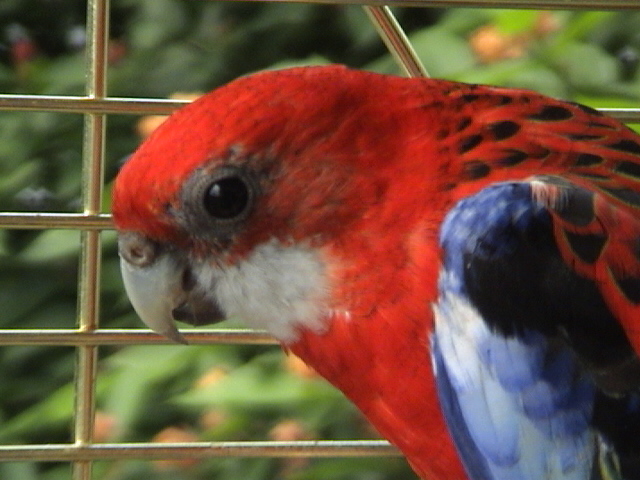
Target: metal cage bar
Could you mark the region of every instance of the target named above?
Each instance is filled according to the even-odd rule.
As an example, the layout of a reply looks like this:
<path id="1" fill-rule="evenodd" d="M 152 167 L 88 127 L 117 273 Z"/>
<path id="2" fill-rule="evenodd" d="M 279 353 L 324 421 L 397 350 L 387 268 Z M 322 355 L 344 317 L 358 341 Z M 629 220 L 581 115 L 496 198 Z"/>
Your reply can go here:
<path id="1" fill-rule="evenodd" d="M 491 8 L 532 9 L 551 9 L 574 10 L 584 9 L 601 10 L 609 10 L 638 9 L 638 0 L 368 0 L 364 1 L 360 0 L 293 0 L 298 3 L 348 4 L 378 6 L 391 5 L 401 7 L 468 7 Z M 268 1 L 288 2 L 292 0 L 251 0 L 255 1 Z"/>
<path id="2" fill-rule="evenodd" d="M 428 73 L 407 37 L 388 6 L 374 6 L 364 5 L 364 9 L 370 20 L 375 27 L 387 47 L 407 76 L 414 77 L 429 77 Z"/>
<path id="3" fill-rule="evenodd" d="M 73 113 L 129 114 L 148 115 L 155 114 L 168 115 L 178 108 L 187 104 L 187 101 L 156 99 L 143 99 L 110 97 L 98 98 L 90 96 L 57 96 L 35 95 L 16 95 L 0 94 L 0 110 L 39 111 Z"/>
<path id="4" fill-rule="evenodd" d="M 91 333 L 98 327 L 99 315 L 101 252 L 100 230 L 81 230 L 81 256 L 79 276 L 78 327 L 81 332 Z M 82 182 L 83 204 L 84 213 L 90 215 L 99 214 L 102 201 L 106 115 L 102 113 L 86 113 L 84 123 Z M 95 388 L 98 356 L 97 345 L 85 344 L 77 346 L 77 360 L 75 386 L 74 429 L 75 448 L 79 448 L 92 444 L 95 413 Z M 102 99 L 106 96 L 107 50 L 109 31 L 109 0 L 89 0 L 87 8 L 87 30 L 90 40 L 87 50 L 87 70 L 86 93 L 89 98 Z M 92 460 L 76 459 L 73 464 L 73 479 L 78 480 L 91 479 Z"/>
<path id="5" fill-rule="evenodd" d="M 48 96 L 0 94 L 0 110 L 77 113 L 127 114 L 144 115 L 168 115 L 189 102 L 174 100 L 107 97 L 100 99 L 94 99 L 89 97 L 73 96 Z M 640 122 L 640 109 L 624 108 L 600 108 L 602 112 L 624 122 Z M 395 43 L 393 40 L 388 40 L 389 44 Z M 640 10 L 640 0 L 638 6 Z M 400 66 L 405 69 L 405 65 Z"/>
<path id="6" fill-rule="evenodd" d="M 87 11 L 88 42 L 86 96 L 0 95 L 0 111 L 47 111 L 85 114 L 85 133 L 83 147 L 83 214 L 0 212 L 0 228 L 29 229 L 73 229 L 81 231 L 81 251 L 77 329 L 15 330 L 0 330 L 0 345 L 41 345 L 74 346 L 77 350 L 74 444 L 24 445 L 0 446 L 0 461 L 64 461 L 73 464 L 73 480 L 91 480 L 91 463 L 97 460 L 202 458 L 227 456 L 320 457 L 370 456 L 396 456 L 399 452 L 385 441 L 208 442 L 166 444 L 138 443 L 96 444 L 91 441 L 94 414 L 97 350 L 100 345 L 165 344 L 167 340 L 147 330 L 119 329 L 100 329 L 98 319 L 100 258 L 100 232 L 112 228 L 110 215 L 101 213 L 106 114 L 168 114 L 186 103 L 181 101 L 108 97 L 106 92 L 108 23 L 109 0 L 89 0 Z M 432 7 L 486 7 L 582 9 L 640 9 L 640 0 L 407 0 L 382 1 L 340 0 L 295 0 L 302 3 L 353 4 L 362 5 L 388 48 L 409 76 L 426 76 L 426 72 L 401 28 L 385 3 L 391 3 L 395 6 Z M 247 330 L 183 330 L 186 340 L 195 344 L 250 344 L 269 345 L 277 343 L 265 333 Z M 603 112 L 626 122 L 640 122 L 640 109 L 602 109 Z"/>
<path id="7" fill-rule="evenodd" d="M 44 345 L 67 346 L 101 345 L 162 344 L 176 344 L 171 341 L 148 330 L 120 329 L 94 329 L 87 331 L 68 329 L 26 329 L 22 330 L 0 330 L 1 345 Z M 196 330 L 184 329 L 180 332 L 190 344 L 241 344 L 264 345 L 278 345 L 277 341 L 266 333 L 250 330 Z"/>
<path id="8" fill-rule="evenodd" d="M 274 441 L 254 442 L 205 442 L 152 444 L 142 443 L 94 444 L 75 445 L 59 444 L 16 446 L 0 446 L 0 454 L 4 460 L 21 461 L 33 460 L 42 461 L 70 461 L 82 463 L 99 460 L 146 459 L 172 459 L 222 457 L 226 456 L 290 458 L 301 457 L 317 457 L 385 456 L 390 457 L 398 455 L 398 451 L 383 440 L 359 440 L 357 441 L 303 441 L 281 442 Z"/>

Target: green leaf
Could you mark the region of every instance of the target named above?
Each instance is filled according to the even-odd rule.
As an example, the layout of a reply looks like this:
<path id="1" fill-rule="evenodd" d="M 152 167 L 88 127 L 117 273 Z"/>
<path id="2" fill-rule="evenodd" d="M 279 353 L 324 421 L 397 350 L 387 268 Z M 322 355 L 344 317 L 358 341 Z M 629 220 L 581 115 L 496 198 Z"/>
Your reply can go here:
<path id="1" fill-rule="evenodd" d="M 452 33 L 462 36 L 467 35 L 477 28 L 492 21 L 494 17 L 494 10 L 488 9 L 457 8 L 448 10 L 442 19 L 438 22 L 438 26 Z"/>
<path id="2" fill-rule="evenodd" d="M 20 414 L 16 416 L 6 420 L 0 424 L 0 443 L 19 443 L 22 438 L 47 431 L 54 427 L 59 427 L 70 422 L 72 418 L 75 392 L 72 384 L 68 384 L 53 392 L 37 404 Z"/>
<path id="3" fill-rule="evenodd" d="M 78 254 L 80 246 L 80 235 L 78 231 L 70 230 L 57 230 L 45 230 L 28 246 L 20 253 L 19 258 L 24 261 L 34 263 L 54 261 L 66 257 Z"/>
<path id="4" fill-rule="evenodd" d="M 530 10 L 496 10 L 494 13 L 494 20 L 493 22 L 500 31 L 506 34 L 515 34 L 531 30 L 534 26 L 540 15 L 540 11 Z"/>
<path id="5" fill-rule="evenodd" d="M 475 58 L 469 46 L 468 42 L 442 28 L 436 27 L 422 30 L 411 35 L 410 39 L 430 75 L 434 77 L 445 78 L 449 78 L 460 72 L 473 67 L 475 64 Z"/>
<path id="6" fill-rule="evenodd" d="M 28 462 L 7 462 L 0 464 L 0 478 L 27 480 L 39 480 L 38 473 L 34 463 Z"/>
<path id="7" fill-rule="evenodd" d="M 187 19 L 185 15 L 185 7 L 183 3 L 170 0 L 141 0 L 140 7 L 137 15 L 132 18 L 130 33 L 130 42 L 133 48 L 140 49 L 144 49 L 155 48 L 168 41 L 184 29 L 187 28 Z"/>
<path id="8" fill-rule="evenodd" d="M 570 20 L 565 23 L 562 29 L 558 32 L 559 40 L 565 42 L 583 40 L 587 37 L 592 37 L 594 30 L 598 30 L 600 26 L 611 20 L 616 13 L 615 12 L 593 11 L 575 12 L 572 16 Z"/>
<path id="9" fill-rule="evenodd" d="M 556 57 L 552 59 L 556 67 L 567 79 L 574 86 L 596 85 L 610 83 L 616 81 L 617 65 L 614 59 L 600 48 L 595 45 L 575 42 L 566 47 Z"/>

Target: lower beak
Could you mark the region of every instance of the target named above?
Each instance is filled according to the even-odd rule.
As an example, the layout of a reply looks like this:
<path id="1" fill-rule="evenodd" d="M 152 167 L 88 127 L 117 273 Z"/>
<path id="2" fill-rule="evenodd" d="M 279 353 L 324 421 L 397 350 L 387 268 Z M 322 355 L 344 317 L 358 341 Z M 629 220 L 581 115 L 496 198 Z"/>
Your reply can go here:
<path id="1" fill-rule="evenodd" d="M 136 233 L 124 232 L 119 235 L 120 266 L 126 292 L 136 312 L 147 326 L 154 331 L 176 342 L 186 344 L 187 342 L 176 327 L 174 319 L 194 325 L 208 324 L 224 320 L 224 314 L 211 294 L 201 289 L 194 276 L 189 260 L 178 251 L 156 244 Z"/>

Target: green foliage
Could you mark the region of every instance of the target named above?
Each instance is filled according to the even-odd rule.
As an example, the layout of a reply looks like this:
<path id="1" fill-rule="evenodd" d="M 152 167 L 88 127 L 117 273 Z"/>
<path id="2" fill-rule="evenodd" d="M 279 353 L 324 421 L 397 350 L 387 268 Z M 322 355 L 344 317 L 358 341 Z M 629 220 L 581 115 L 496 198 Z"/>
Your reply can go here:
<path id="1" fill-rule="evenodd" d="M 293 438 L 344 439 L 376 437 L 364 419 L 341 394 L 320 379 L 286 367 L 284 354 L 277 348 L 247 346 L 133 346 L 124 348 L 102 347 L 97 393 L 100 416 L 96 433 L 100 441 L 150 441 L 163 431 L 166 439 L 179 433 L 197 440 L 259 440 L 279 438 L 288 427 Z M 113 96 L 167 97 L 177 92 L 204 92 L 238 76 L 258 69 L 333 62 L 389 73 L 399 72 L 360 7 L 273 3 L 160 0 L 113 0 L 108 91 Z M 511 11 L 486 9 L 394 9 L 431 75 L 462 81 L 523 87 L 597 106 L 636 106 L 639 94 L 640 13 Z M 80 211 L 82 116 L 77 114 L 32 113 L 0 111 L 0 209 L 4 211 Z M 84 2 L 57 0 L 54 4 L 34 0 L 3 0 L 0 4 L 0 92 L 51 95 L 83 95 L 86 63 L 83 49 Z M 71 328 L 76 317 L 78 232 L 53 230 L 41 232 L 4 230 L 0 232 L 0 328 Z M 0 442 L 17 444 L 70 442 L 73 405 L 74 348 L 49 346 L 15 347 L 0 347 Z M 95 480 L 155 480 L 320 479 L 400 480 L 414 477 L 402 459 L 327 459 L 307 460 L 222 458 L 196 462 L 163 464 L 148 461 L 96 462 Z M 101 321 L 104 327 L 139 327 L 120 284 L 114 232 L 104 232 Z M 113 115 L 108 118 L 105 211 L 109 211 L 109 189 L 120 164 L 139 142 L 135 116 Z M 50 463 L 0 463 L 0 478 L 59 480 L 71 478 L 69 465 Z"/>

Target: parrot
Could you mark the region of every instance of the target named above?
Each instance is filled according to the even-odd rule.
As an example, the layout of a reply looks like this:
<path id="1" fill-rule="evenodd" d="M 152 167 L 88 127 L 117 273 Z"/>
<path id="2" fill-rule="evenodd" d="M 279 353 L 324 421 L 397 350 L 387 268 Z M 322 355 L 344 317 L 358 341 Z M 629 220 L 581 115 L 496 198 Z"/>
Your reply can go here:
<path id="1" fill-rule="evenodd" d="M 373 73 L 334 64 L 265 71 L 237 78 L 173 113 L 128 159 L 116 177 L 111 199 L 124 287 L 136 312 L 151 329 L 177 342 L 187 343 L 174 321 L 200 326 L 233 318 L 269 334 L 345 394 L 381 434 L 400 450 L 418 476 L 426 480 L 551 480 L 640 479 L 640 138 L 632 129 L 590 107 L 525 90 Z"/>

